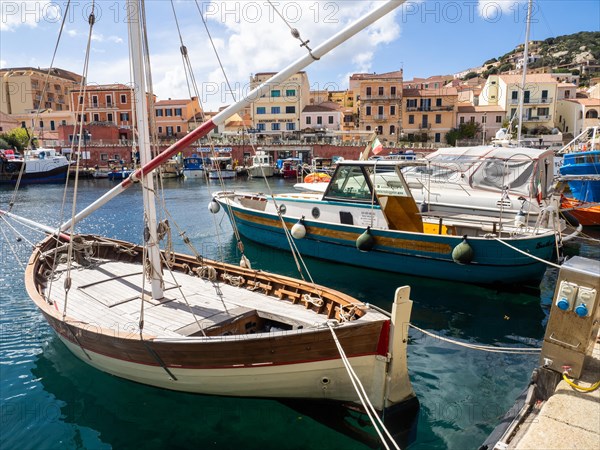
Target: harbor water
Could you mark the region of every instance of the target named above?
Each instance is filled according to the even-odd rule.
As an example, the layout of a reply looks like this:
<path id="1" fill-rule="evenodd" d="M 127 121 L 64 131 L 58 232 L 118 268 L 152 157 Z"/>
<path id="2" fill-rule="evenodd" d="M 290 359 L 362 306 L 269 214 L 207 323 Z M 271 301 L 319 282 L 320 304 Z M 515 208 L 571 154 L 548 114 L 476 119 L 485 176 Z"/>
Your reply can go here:
<path id="1" fill-rule="evenodd" d="M 105 374 L 76 359 L 55 336 L 24 291 L 23 268 L 31 251 L 31 244 L 42 237 L 38 232 L 27 230 L 25 239 L 17 240 L 12 230 L 2 221 L 0 275 L 0 449 L 187 449 L 360 449 L 372 447 L 374 442 L 355 437 L 324 421 L 323 416 L 334 416 L 320 407 L 315 412 L 273 400 L 216 397 L 178 393 L 141 385 Z M 414 421 L 407 418 L 404 446 L 413 449 L 455 449 L 478 448 L 527 384 L 532 370 L 537 364 L 537 356 L 480 352 L 459 347 L 411 329 L 408 350 L 408 365 L 411 380 L 422 407 Z M 305 258 L 314 280 L 389 310 L 396 287 L 410 284 L 413 304 L 412 324 L 436 334 L 465 342 L 504 346 L 540 347 L 557 273 L 556 269 L 549 269 L 539 289 L 501 290 L 369 270 Z M 185 230 L 192 243 L 204 256 L 236 263 L 240 257 L 230 224 L 223 212 L 213 216 L 206 209 L 212 193 L 222 188 L 215 182 L 208 185 L 203 181 L 165 180 L 164 193 L 176 251 L 189 252 L 179 237 L 179 229 Z M 135 186 L 82 222 L 75 231 L 105 235 L 138 243 L 143 240 L 141 191 Z M 71 216 L 71 203 L 62 208 L 63 187 L 59 185 L 21 187 L 12 212 L 51 226 Z M 255 268 L 298 277 L 291 254 L 244 241 L 246 254 Z M 80 210 L 114 185 L 106 180 L 84 180 L 78 188 L 76 209 Z M 269 192 L 263 179 L 227 181 L 225 188 Z M 568 251 L 600 260 L 600 249 L 582 239 L 570 244 Z M 293 182 L 274 178 L 269 182 L 274 192 L 291 191 Z M 14 194 L 11 188 L 0 189 L 0 208 L 6 209 Z"/>

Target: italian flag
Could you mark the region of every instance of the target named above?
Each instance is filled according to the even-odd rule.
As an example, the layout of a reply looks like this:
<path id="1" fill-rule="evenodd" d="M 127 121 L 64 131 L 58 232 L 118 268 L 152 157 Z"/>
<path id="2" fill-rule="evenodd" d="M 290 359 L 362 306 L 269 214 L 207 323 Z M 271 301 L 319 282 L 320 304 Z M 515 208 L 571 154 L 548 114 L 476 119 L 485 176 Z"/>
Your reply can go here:
<path id="1" fill-rule="evenodd" d="M 375 155 L 379 154 L 383 149 L 383 146 L 377 137 L 376 137 L 372 144 L 372 150 Z"/>

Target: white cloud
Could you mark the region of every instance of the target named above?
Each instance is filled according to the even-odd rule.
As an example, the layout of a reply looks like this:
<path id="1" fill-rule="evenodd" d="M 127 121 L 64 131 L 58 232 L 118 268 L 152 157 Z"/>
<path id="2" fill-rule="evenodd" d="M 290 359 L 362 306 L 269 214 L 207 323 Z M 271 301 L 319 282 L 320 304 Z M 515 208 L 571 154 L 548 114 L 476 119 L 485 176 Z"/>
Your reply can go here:
<path id="1" fill-rule="evenodd" d="M 7 62 L 8 61 L 4 60 L 0 59 L 0 68 L 3 68 L 8 67 Z"/>
<path id="2" fill-rule="evenodd" d="M 34 28 L 41 24 L 45 23 L 50 24 L 59 23 L 62 13 L 61 6 L 56 2 L 48 0 L 38 1 L 40 0 L 21 0 L 19 1 L 4 1 L 0 2 L 0 31 L 13 31 L 22 26 Z"/>
<path id="3" fill-rule="evenodd" d="M 480 17 L 487 21 L 495 23 L 498 22 L 503 15 L 511 15 L 517 18 L 521 17 L 525 17 L 526 12 L 522 10 L 522 4 L 526 3 L 526 0 L 478 0 L 478 4 L 477 9 Z"/>

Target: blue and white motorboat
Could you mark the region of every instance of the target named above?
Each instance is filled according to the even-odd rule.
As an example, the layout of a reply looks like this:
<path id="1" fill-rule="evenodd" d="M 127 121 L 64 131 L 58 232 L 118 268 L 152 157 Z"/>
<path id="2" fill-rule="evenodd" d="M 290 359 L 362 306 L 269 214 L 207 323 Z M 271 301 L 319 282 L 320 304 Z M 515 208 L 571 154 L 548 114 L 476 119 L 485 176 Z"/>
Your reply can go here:
<path id="1" fill-rule="evenodd" d="M 190 157 L 183 158 L 183 174 L 186 179 L 204 178 L 204 164 L 206 163 L 206 159 L 195 154 Z"/>
<path id="2" fill-rule="evenodd" d="M 20 184 L 35 184 L 61 182 L 66 180 L 71 162 L 63 155 L 57 152 L 53 149 L 45 148 L 40 148 L 26 151 L 22 157 L 17 156 L 11 151 L 5 151 L 0 159 L 0 184 L 16 184 L 20 176 Z"/>
<path id="3" fill-rule="evenodd" d="M 568 183 L 572 195 L 569 196 L 580 202 L 593 203 L 600 203 L 600 127 L 589 127 L 559 152 L 564 154 L 559 171 L 562 180 Z"/>
<path id="4" fill-rule="evenodd" d="M 420 212 L 401 170 L 409 162 L 364 160 L 340 162 L 333 177 L 324 193 L 308 193 L 276 194 L 274 198 L 254 193 L 218 192 L 212 200 L 221 204 L 242 235 L 257 242 L 282 249 L 289 249 L 288 237 L 281 226 L 280 214 L 295 240 L 295 245 L 302 254 L 346 264 L 400 273 L 481 284 L 539 283 L 547 267 L 541 260 L 550 260 L 556 247 L 557 234 L 551 224 L 532 226 L 518 220 L 462 213 L 442 215 Z"/>

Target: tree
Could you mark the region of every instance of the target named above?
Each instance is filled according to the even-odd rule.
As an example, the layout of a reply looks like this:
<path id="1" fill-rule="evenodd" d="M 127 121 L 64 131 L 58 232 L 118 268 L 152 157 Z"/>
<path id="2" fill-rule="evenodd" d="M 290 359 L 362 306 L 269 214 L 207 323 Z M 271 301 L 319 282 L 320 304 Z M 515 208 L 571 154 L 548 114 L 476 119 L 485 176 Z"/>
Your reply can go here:
<path id="1" fill-rule="evenodd" d="M 463 78 L 465 81 L 476 77 L 479 75 L 475 72 L 468 72 Z"/>
<path id="2" fill-rule="evenodd" d="M 0 138 L 0 149 L 4 150 L 5 149 L 9 149 L 13 147 L 6 141 L 6 140 L 1 137 Z"/>
<path id="3" fill-rule="evenodd" d="M 0 135 L 0 138 L 7 142 L 11 148 L 15 148 L 20 151 L 22 151 L 26 149 L 29 143 L 30 138 L 28 133 L 26 129 L 18 127 L 20 128 L 15 128 L 7 132 Z"/>
<path id="4" fill-rule="evenodd" d="M 481 131 L 481 127 L 479 123 L 475 122 L 467 122 L 465 123 L 461 123 L 458 128 L 452 128 L 445 136 L 446 142 L 450 145 L 456 145 L 456 141 L 462 139 L 472 139 Z"/>

